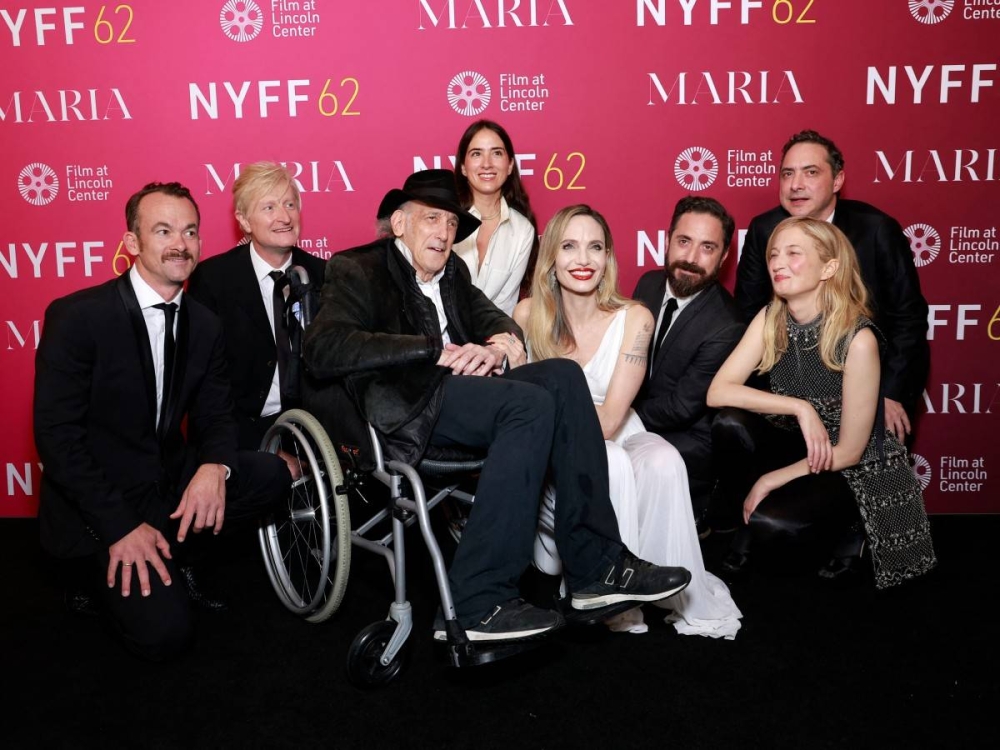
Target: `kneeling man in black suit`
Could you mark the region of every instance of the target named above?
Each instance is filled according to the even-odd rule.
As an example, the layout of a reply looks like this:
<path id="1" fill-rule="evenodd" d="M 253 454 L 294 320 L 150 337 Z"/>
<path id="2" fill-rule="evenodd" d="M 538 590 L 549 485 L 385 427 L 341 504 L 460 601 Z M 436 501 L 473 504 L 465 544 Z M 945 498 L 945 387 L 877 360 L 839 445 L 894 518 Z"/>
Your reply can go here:
<path id="1" fill-rule="evenodd" d="M 200 594 L 191 573 L 192 545 L 207 529 L 218 535 L 224 524 L 257 517 L 281 497 L 291 481 L 283 460 L 266 453 L 238 452 L 221 324 L 215 315 L 183 293 L 183 285 L 200 259 L 199 211 L 188 190 L 177 183 L 150 183 L 127 201 L 125 245 L 134 260 L 131 270 L 119 278 L 54 301 L 46 312 L 44 329 L 37 354 L 34 405 L 35 439 L 44 468 L 39 513 L 42 546 L 54 556 L 73 561 L 65 565 L 98 594 L 115 632 L 133 653 L 158 661 L 186 649 L 192 637 L 191 603 L 218 606 Z"/>

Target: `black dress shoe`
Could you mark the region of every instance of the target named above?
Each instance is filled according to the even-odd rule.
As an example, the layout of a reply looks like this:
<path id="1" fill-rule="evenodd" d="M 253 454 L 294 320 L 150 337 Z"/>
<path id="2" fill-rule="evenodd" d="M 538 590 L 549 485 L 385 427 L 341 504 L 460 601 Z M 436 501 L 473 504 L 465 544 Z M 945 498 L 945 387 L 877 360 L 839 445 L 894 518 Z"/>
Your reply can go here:
<path id="1" fill-rule="evenodd" d="M 739 574 L 745 570 L 749 558 L 747 554 L 735 550 L 731 550 L 722 561 L 720 565 L 723 572 L 731 576 Z"/>
<path id="2" fill-rule="evenodd" d="M 707 510 L 702 512 L 695 514 L 695 520 L 696 530 L 699 540 L 704 540 L 712 533 L 713 529 L 709 523 Z"/>
<path id="3" fill-rule="evenodd" d="M 229 608 L 227 602 L 207 592 L 200 584 L 196 576 L 195 569 L 190 566 L 180 566 L 178 570 L 185 589 L 192 603 L 199 608 L 209 612 L 217 613 L 226 612 Z"/>
<path id="4" fill-rule="evenodd" d="M 821 578 L 832 581 L 846 581 L 857 577 L 861 572 L 861 555 L 852 555 L 843 557 L 834 557 L 823 566 L 817 573 Z"/>
<path id="5" fill-rule="evenodd" d="M 66 590 L 64 597 L 64 603 L 70 614 L 78 616 L 91 617 L 97 617 L 99 613 L 96 602 L 92 596 L 84 591 L 78 589 L 74 590 Z"/>

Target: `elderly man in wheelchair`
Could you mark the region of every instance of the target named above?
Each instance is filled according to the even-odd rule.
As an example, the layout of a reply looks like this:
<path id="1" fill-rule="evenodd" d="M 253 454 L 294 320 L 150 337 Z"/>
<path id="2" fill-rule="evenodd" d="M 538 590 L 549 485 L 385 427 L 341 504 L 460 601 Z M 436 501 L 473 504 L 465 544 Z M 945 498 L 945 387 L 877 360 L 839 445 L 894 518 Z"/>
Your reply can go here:
<path id="1" fill-rule="evenodd" d="M 389 217 L 393 236 L 337 254 L 328 262 L 320 310 L 304 336 L 304 358 L 311 377 L 344 390 L 374 430 L 389 459 L 400 465 L 415 465 L 424 457 L 457 449 L 484 452 L 474 503 L 442 591 L 442 610 L 433 626 L 435 640 L 487 646 L 540 638 L 565 624 L 559 612 L 535 607 L 519 597 L 517 583 L 531 558 L 541 490 L 548 471 L 557 488 L 555 539 L 563 561 L 571 608 L 596 616 L 625 604 L 661 600 L 684 588 L 691 578 L 685 569 L 654 566 L 635 557 L 622 545 L 608 492 L 607 463 L 602 435 L 580 366 L 566 360 L 550 360 L 507 370 L 508 359 L 523 359 L 522 331 L 472 285 L 466 267 L 451 254 L 452 243 L 468 236 L 480 222 L 459 206 L 450 170 L 429 170 L 410 175 L 402 188 L 388 192 L 378 209 L 379 218 Z"/>

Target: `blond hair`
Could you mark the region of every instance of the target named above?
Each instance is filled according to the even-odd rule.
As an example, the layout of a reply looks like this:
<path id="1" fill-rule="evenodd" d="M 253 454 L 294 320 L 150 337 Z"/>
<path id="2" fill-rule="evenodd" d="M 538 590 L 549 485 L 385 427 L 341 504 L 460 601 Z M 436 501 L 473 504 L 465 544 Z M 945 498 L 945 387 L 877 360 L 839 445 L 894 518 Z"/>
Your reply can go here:
<path id="1" fill-rule="evenodd" d="M 830 278 L 820 282 L 818 305 L 822 319 L 818 336 L 818 344 L 822 362 L 829 370 L 842 372 L 847 354 L 846 346 L 841 350 L 840 344 L 854 332 L 858 317 L 871 315 L 868 305 L 868 292 L 861 278 L 856 254 L 850 242 L 840 229 L 830 223 L 808 217 L 791 217 L 779 223 L 769 238 L 765 251 L 768 257 L 772 244 L 779 233 L 792 228 L 799 229 L 812 241 L 821 261 L 826 263 L 832 260 L 837 262 L 836 270 Z M 775 294 L 765 316 L 764 327 L 764 350 L 758 372 L 769 372 L 785 352 L 788 346 L 787 305 L 784 299 Z"/>
<path id="2" fill-rule="evenodd" d="M 277 162 L 269 161 L 261 161 L 244 166 L 233 185 L 234 210 L 238 214 L 246 216 L 252 211 L 254 203 L 263 195 L 285 185 L 290 186 L 297 206 L 301 207 L 301 198 L 299 189 L 293 177 L 286 167 Z"/>
<path id="3" fill-rule="evenodd" d="M 531 347 L 533 359 L 539 360 L 564 356 L 576 349 L 576 342 L 564 312 L 561 290 L 555 276 L 555 264 L 560 245 L 570 221 L 577 216 L 588 216 L 599 224 L 604 234 L 607 261 L 604 274 L 597 291 L 597 306 L 604 311 L 614 311 L 626 306 L 629 300 L 618 292 L 618 268 L 609 227 L 603 216 L 587 205 L 575 205 L 564 208 L 555 214 L 544 230 L 531 287 L 531 308 L 525 331 L 526 338 Z"/>

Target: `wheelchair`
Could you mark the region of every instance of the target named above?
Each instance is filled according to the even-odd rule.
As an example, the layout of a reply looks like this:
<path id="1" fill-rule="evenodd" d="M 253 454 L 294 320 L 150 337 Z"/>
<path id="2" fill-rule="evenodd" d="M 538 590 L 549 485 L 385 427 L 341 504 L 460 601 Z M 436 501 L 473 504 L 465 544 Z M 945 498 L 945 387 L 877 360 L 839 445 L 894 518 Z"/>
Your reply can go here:
<path id="1" fill-rule="evenodd" d="M 475 497 L 466 487 L 476 478 L 484 462 L 482 458 L 445 452 L 422 460 L 416 467 L 385 458 L 375 430 L 363 421 L 352 400 L 339 384 L 322 384 L 326 396 L 320 413 L 295 408 L 281 414 L 262 440 L 262 450 L 284 453 L 298 467 L 284 508 L 260 524 L 259 541 L 268 577 L 281 602 L 292 612 L 314 623 L 324 622 L 338 610 L 346 590 L 352 546 L 384 556 L 395 587 L 387 618 L 364 627 L 347 650 L 347 674 L 352 683 L 363 688 L 383 685 L 397 677 L 403 666 L 407 640 L 412 630 L 412 609 L 406 595 L 405 530 L 416 524 L 430 555 L 445 622 L 447 663 L 456 667 L 488 663 L 537 647 L 538 640 L 495 644 L 471 643 L 457 621 L 442 551 L 431 527 L 430 510 L 449 498 L 460 507 L 470 507 Z M 292 267 L 286 309 L 294 356 L 301 353 L 301 330 L 310 323 L 315 305 L 305 269 Z M 388 488 L 388 500 L 368 519 L 352 528 L 348 494 L 362 495 L 369 478 Z M 302 397 L 309 404 L 310 378 L 301 377 Z M 336 426 L 337 442 L 331 440 L 323 425 Z"/>

